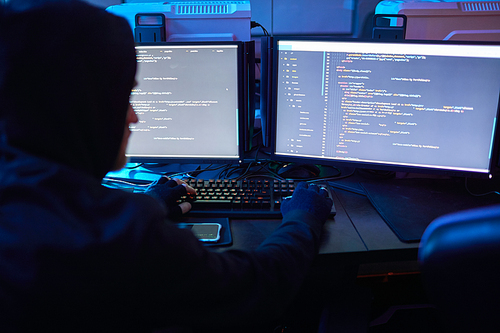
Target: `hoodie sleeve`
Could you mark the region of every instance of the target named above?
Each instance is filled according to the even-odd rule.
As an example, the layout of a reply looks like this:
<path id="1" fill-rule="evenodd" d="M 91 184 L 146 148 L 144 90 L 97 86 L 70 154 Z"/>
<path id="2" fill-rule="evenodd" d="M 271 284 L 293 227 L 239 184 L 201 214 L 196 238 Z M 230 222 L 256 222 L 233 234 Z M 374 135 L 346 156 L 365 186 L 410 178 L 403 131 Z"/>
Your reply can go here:
<path id="1" fill-rule="evenodd" d="M 150 251 L 156 255 L 148 255 L 149 260 L 145 269 L 151 278 L 146 284 L 144 295 L 154 294 L 154 302 L 147 301 L 151 308 L 148 313 L 159 327 L 165 322 L 194 327 L 221 327 L 256 322 L 264 322 L 281 314 L 289 304 L 301 285 L 318 250 L 320 233 L 322 224 L 307 212 L 296 211 L 287 216 L 279 227 L 254 251 L 245 252 L 229 250 L 221 253 L 211 252 L 198 241 L 189 231 L 179 230 L 171 225 L 162 225 L 147 243 L 151 246 Z"/>

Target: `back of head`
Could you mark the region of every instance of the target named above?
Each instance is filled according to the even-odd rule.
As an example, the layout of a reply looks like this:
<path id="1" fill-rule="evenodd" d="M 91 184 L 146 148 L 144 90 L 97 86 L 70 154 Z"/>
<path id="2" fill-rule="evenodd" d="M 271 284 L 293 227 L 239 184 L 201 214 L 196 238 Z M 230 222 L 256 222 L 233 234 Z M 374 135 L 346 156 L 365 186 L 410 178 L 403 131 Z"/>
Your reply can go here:
<path id="1" fill-rule="evenodd" d="M 125 19 L 117 17 L 103 10 L 76 0 L 11 0 L 0 8 L 0 145 L 8 145 L 29 153 L 67 165 L 97 177 L 102 177 L 113 167 L 123 135 L 130 91 L 133 86 L 136 68 L 134 44 L 131 28 Z"/>

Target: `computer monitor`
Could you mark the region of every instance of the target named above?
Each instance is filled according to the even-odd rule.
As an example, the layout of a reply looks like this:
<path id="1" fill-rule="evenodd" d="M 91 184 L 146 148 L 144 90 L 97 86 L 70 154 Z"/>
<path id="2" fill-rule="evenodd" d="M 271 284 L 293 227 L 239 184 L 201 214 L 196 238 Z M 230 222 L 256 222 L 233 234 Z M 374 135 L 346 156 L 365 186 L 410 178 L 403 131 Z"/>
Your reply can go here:
<path id="1" fill-rule="evenodd" d="M 132 135 L 129 141 L 127 154 L 131 162 L 230 163 L 240 163 L 243 157 L 245 125 L 244 118 L 245 110 L 244 75 L 245 69 L 244 44 L 240 42 L 196 42 L 191 43 L 171 43 L 137 44 L 136 49 L 138 62 L 137 85 L 132 91 L 130 101 L 140 121 L 131 126 Z"/>
<path id="2" fill-rule="evenodd" d="M 281 161 L 363 168 L 426 173 L 438 173 L 461 176 L 488 177 L 496 171 L 498 154 L 498 122 L 500 83 L 500 44 L 410 41 L 392 42 L 350 40 L 308 40 L 276 38 L 275 52 L 275 95 L 272 134 L 272 158 Z"/>

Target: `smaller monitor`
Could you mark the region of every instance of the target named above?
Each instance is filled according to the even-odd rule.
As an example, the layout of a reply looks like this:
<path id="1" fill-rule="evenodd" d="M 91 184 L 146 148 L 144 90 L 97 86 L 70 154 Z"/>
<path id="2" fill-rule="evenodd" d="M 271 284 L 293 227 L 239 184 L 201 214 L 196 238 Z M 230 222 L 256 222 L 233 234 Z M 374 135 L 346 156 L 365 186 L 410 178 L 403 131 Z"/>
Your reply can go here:
<path id="1" fill-rule="evenodd" d="M 274 159 L 283 161 L 412 172 L 485 177 L 491 176 L 497 168 L 498 148 L 498 121 L 500 86 L 500 43 L 406 41 L 392 42 L 349 40 L 306 40 L 277 38 L 275 48 L 275 91 L 276 95 L 272 133 L 272 151 Z"/>
<path id="2" fill-rule="evenodd" d="M 131 126 L 132 133 L 126 154 L 132 162 L 229 163 L 241 163 L 243 155 L 244 147 L 243 141 L 245 129 L 244 116 L 245 101 L 243 92 L 246 67 L 244 61 L 244 47 L 242 42 L 194 42 L 192 43 L 156 43 L 148 45 L 140 44 L 136 46 L 138 63 L 137 86 L 133 89 L 130 102 L 139 118 L 139 122 Z"/>

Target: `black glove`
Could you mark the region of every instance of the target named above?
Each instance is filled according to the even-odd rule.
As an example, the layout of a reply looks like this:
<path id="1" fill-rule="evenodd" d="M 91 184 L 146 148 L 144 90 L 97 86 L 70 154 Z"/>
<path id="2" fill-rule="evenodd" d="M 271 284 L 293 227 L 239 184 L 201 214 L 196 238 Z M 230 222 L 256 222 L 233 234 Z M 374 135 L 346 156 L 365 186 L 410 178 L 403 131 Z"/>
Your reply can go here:
<path id="1" fill-rule="evenodd" d="M 172 219 L 179 219 L 182 215 L 182 210 L 177 201 L 183 196 L 187 195 L 187 190 L 185 186 L 179 184 L 174 180 L 170 179 L 166 176 L 162 176 L 157 180 L 150 184 L 147 188 L 144 193 L 151 196 L 164 203 L 167 209 L 167 218 Z"/>
<path id="2" fill-rule="evenodd" d="M 321 189 L 315 184 L 309 184 L 305 182 L 300 182 L 297 186 L 291 198 L 283 200 L 281 206 L 281 210 L 283 217 L 289 212 L 295 210 L 301 210 L 306 211 L 313 215 L 320 221 L 324 223 L 328 219 L 333 203 L 332 199 L 328 197 L 328 193 L 325 189 Z"/>

